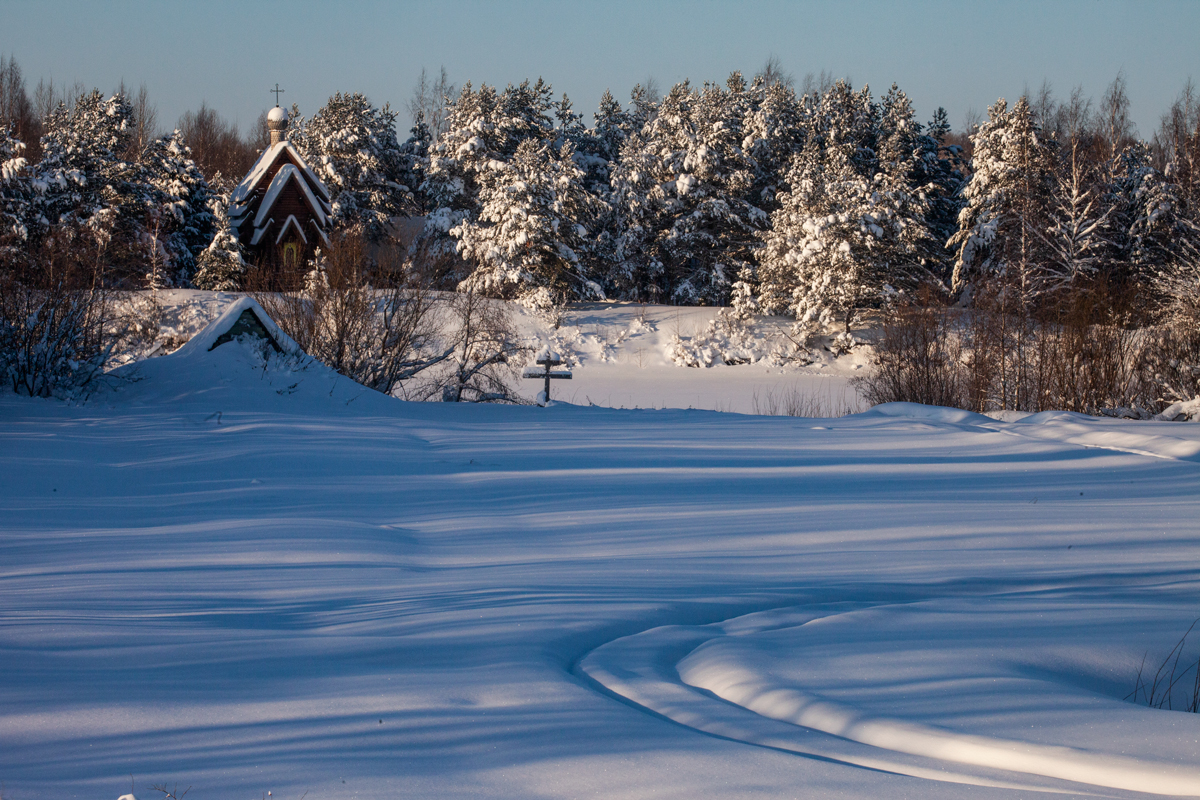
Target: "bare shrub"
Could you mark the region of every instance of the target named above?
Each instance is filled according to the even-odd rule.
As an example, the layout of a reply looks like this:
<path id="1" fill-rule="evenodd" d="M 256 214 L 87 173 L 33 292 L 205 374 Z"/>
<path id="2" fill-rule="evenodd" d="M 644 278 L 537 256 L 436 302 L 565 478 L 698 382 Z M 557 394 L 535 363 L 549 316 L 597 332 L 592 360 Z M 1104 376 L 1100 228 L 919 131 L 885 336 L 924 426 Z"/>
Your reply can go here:
<path id="1" fill-rule="evenodd" d="M 1158 406 L 1158 410 L 1177 402 L 1187 401 L 1200 396 L 1200 328 L 1190 325 L 1172 323 L 1151 328 L 1143 333 L 1144 338 L 1139 349 L 1137 368 L 1141 387 L 1149 404 Z"/>
<path id="2" fill-rule="evenodd" d="M 449 347 L 436 348 L 439 312 L 437 298 L 422 274 L 398 265 L 399 255 L 395 249 L 377 248 L 373 265 L 365 256 L 363 237 L 355 232 L 335 232 L 328 248 L 319 253 L 301 287 L 297 278 L 258 268 L 247 278 L 255 298 L 284 331 L 296 341 L 305 352 L 358 383 L 386 394 L 393 394 L 402 383 L 432 365 L 448 359 L 455 352 Z"/>
<path id="3" fill-rule="evenodd" d="M 871 403 L 902 401 L 959 407 L 978 412 L 1065 410 L 1093 414 L 1157 405 L 1146 395 L 1141 366 L 1151 341 L 1137 327 L 1126 296 L 1099 280 L 1072 288 L 1051 301 L 1034 308 L 1014 282 L 998 282 L 981 287 L 971 309 L 951 309 L 927 302 L 891 311 L 875 342 L 874 371 L 855 382 L 860 394 Z"/>
<path id="4" fill-rule="evenodd" d="M 103 274 L 104 240 L 86 227 L 57 226 L 27 253 L 12 255 L 0 266 L 0 376 L 19 394 L 42 397 L 78 395 L 103 373 L 119 337 L 113 318 L 113 294 L 105 287 Z"/>
<path id="5" fill-rule="evenodd" d="M 898 309 L 885 320 L 874 342 L 875 352 L 874 370 L 865 376 L 853 378 L 852 385 L 870 405 L 891 402 L 911 402 L 940 406 L 962 407 L 967 403 L 961 345 L 962 339 L 955 327 L 954 317 L 948 309 L 922 305 Z"/>
<path id="6" fill-rule="evenodd" d="M 1160 316 L 1161 324 L 1146 331 L 1138 365 L 1139 375 L 1147 393 L 1161 406 L 1200 397 L 1200 250 L 1184 241 L 1175 261 L 1165 267 L 1157 277 L 1154 288 L 1161 299 Z"/>

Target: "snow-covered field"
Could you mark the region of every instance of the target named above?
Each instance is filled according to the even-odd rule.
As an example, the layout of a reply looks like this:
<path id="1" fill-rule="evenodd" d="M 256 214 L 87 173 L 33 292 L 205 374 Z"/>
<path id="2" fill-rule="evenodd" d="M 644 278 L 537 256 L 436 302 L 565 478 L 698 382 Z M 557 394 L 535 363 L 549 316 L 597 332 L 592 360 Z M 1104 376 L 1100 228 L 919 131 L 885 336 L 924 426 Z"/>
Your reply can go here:
<path id="1" fill-rule="evenodd" d="M 1200 716 L 1125 703 L 1143 660 L 1152 673 L 1200 612 L 1200 427 L 1190 423 L 1132 422 L 1047 413 L 1008 423 L 962 412 L 898 404 L 834 420 L 718 413 L 704 408 L 748 411 L 770 386 L 845 387 L 855 356 L 808 365 L 676 367 L 664 353 L 675 324 L 689 338 L 708 324 L 704 312 L 632 307 L 580 309 L 558 333 L 576 358 L 575 380 L 553 386 L 576 405 L 506 407 L 406 403 L 365 391 L 313 364 L 297 373 L 239 343 L 141 362 L 136 377 L 80 406 L 0 395 L 0 791 L 6 800 L 153 796 L 149 783 L 191 788 L 188 798 L 531 798 L 868 798 L 1200 796 Z M 1178 670 L 1200 656 L 1200 631 L 1186 645 Z M 1174 706 L 1192 697 L 1191 673 L 1175 687 Z"/>

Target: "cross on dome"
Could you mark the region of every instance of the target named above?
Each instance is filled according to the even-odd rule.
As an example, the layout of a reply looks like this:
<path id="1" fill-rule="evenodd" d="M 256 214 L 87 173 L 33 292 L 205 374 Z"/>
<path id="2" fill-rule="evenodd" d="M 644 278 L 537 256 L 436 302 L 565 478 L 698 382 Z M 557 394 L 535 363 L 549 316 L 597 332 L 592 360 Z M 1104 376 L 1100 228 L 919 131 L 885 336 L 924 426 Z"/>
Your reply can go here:
<path id="1" fill-rule="evenodd" d="M 269 93 L 274 93 L 276 96 L 276 106 L 279 107 L 279 95 L 286 92 L 280 88 L 277 82 L 274 89 L 269 90 Z"/>

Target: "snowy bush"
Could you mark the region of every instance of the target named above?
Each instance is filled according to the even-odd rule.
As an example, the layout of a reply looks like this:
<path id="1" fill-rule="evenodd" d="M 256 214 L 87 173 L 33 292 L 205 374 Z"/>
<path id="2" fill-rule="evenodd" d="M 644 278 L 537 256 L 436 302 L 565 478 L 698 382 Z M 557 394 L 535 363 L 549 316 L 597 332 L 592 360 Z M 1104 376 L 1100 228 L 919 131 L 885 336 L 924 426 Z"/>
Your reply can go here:
<path id="1" fill-rule="evenodd" d="M 386 394 L 396 392 L 402 383 L 425 369 L 450 357 L 453 349 L 436 344 L 438 311 L 435 296 L 420 275 L 402 269 L 394 251 L 379 249 L 375 274 L 368 273 L 362 235 L 336 231 L 328 248 L 319 251 L 302 288 L 279 291 L 256 291 L 254 296 L 277 324 L 308 354 L 358 383 Z"/>
<path id="2" fill-rule="evenodd" d="M 23 265 L 7 259 L 0 268 L 0 376 L 16 393 L 40 397 L 73 397 L 101 375 L 112 354 L 117 337 L 113 327 L 111 293 L 105 289 L 89 258 L 94 254 L 92 237 L 86 228 L 58 228 L 41 243 L 32 265 Z"/>
<path id="3" fill-rule="evenodd" d="M 428 399 L 434 399 L 433 391 L 439 391 L 443 402 L 485 402 L 522 403 L 514 385 L 520 374 L 520 365 L 529 349 L 519 341 L 508 308 L 504 303 L 491 300 L 474 291 L 464 291 L 453 296 L 449 304 L 445 333 L 452 355 L 430 385 Z"/>
<path id="4" fill-rule="evenodd" d="M 726 309 L 721 309 L 702 331 L 693 336 L 685 338 L 677 332 L 672 335 L 666 353 L 668 359 L 681 366 L 694 367 L 707 367 L 719 364 L 733 365 L 751 363 L 764 357 L 765 342 L 761 334 L 752 330 L 745 320 Z"/>

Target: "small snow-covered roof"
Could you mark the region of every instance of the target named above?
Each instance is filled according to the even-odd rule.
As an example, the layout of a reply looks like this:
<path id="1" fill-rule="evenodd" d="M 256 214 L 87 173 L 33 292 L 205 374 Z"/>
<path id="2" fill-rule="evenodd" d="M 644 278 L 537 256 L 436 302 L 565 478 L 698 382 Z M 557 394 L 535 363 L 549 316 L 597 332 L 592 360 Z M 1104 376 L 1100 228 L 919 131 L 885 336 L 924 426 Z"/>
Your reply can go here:
<path id="1" fill-rule="evenodd" d="M 267 120 L 271 122 L 284 122 L 288 121 L 288 114 L 286 110 L 280 106 L 276 106 L 267 113 Z"/>
<path id="2" fill-rule="evenodd" d="M 303 172 L 308 181 L 321 196 L 322 200 L 328 203 L 330 198 L 328 190 L 289 141 L 284 140 L 269 147 L 262 153 L 243 179 L 230 195 L 230 207 L 243 203 L 250 198 L 254 191 L 280 156 L 285 152 Z"/>
<path id="3" fill-rule="evenodd" d="M 229 306 L 222 314 L 171 355 L 182 357 L 192 357 L 208 352 L 229 339 L 222 340 L 227 334 L 240 332 L 247 327 L 244 322 L 239 328 L 238 324 L 244 313 L 249 312 L 270 338 L 270 343 L 287 353 L 300 353 L 300 346 L 278 327 L 256 300 L 249 297 L 242 297 Z"/>
<path id="4" fill-rule="evenodd" d="M 296 167 L 291 164 L 284 164 L 278 171 L 272 180 L 260 205 L 254 221 L 254 228 L 261 228 L 269 217 L 272 208 L 289 180 L 293 180 L 297 183 L 313 210 L 322 226 L 327 225 L 326 212 Z"/>

